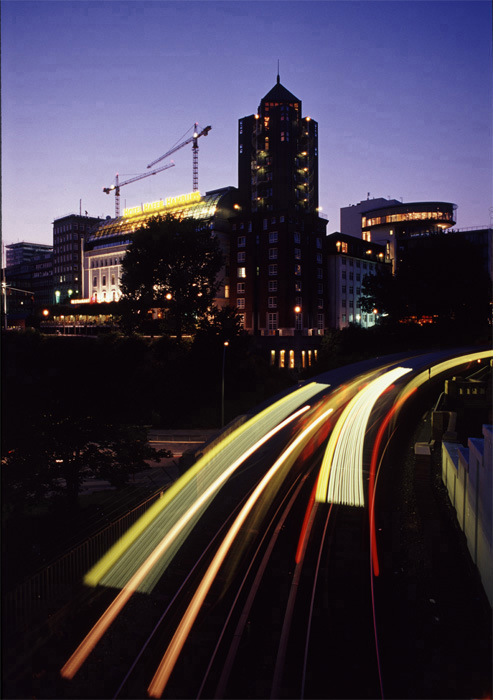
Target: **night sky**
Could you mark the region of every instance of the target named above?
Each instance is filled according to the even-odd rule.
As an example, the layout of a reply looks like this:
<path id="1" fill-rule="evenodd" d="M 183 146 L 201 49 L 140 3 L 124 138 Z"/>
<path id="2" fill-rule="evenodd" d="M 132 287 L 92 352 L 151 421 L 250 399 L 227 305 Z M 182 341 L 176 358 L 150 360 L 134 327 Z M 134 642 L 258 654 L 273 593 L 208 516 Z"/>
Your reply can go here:
<path id="1" fill-rule="evenodd" d="M 319 122 L 320 205 L 330 220 L 327 231 L 339 230 L 339 208 L 372 197 L 390 197 L 407 201 L 443 200 L 458 204 L 457 227 L 489 226 L 492 188 L 491 93 L 491 1 L 407 1 L 188 2 L 97 0 L 85 2 L 3 0 L 1 11 L 2 67 L 2 188 L 3 243 L 26 241 L 52 244 L 52 219 L 81 210 L 95 216 L 114 215 L 114 195 L 105 195 L 101 189 L 112 184 L 118 171 L 121 179 L 146 171 L 146 166 L 191 132 L 194 122 L 213 129 L 199 140 L 199 191 L 237 184 L 237 119 L 255 113 L 261 99 L 275 84 L 279 60 L 281 83 L 303 102 L 303 114 Z M 192 191 L 192 152 L 190 144 L 173 155 L 176 167 L 121 189 L 121 206 L 132 206 Z"/>

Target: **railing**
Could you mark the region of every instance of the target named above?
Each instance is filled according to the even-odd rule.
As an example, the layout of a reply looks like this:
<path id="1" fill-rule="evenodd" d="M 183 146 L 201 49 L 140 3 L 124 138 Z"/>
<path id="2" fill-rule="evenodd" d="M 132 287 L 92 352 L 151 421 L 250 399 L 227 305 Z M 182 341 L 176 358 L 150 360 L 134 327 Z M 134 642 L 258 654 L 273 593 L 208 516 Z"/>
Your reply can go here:
<path id="1" fill-rule="evenodd" d="M 11 591 L 3 594 L 3 619 L 7 630 L 14 632 L 24 630 L 30 625 L 45 619 L 47 614 L 57 610 L 70 600 L 74 585 L 80 584 L 84 575 L 120 538 L 148 509 L 153 503 L 161 497 L 164 489 L 151 496 L 132 510 L 41 570 L 36 573 Z"/>

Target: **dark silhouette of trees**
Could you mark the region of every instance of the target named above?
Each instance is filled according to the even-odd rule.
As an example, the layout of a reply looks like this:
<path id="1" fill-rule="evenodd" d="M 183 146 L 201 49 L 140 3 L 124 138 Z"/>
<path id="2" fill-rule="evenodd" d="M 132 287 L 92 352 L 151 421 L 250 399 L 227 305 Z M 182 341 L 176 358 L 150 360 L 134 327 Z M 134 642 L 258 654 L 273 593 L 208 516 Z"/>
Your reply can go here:
<path id="1" fill-rule="evenodd" d="M 179 219 L 166 215 L 153 218 L 133 234 L 132 244 L 123 260 L 121 278 L 123 322 L 127 329 L 136 328 L 147 319 L 152 309 L 158 309 L 162 314 L 161 331 L 176 335 L 180 341 L 182 334 L 195 331 L 199 321 L 211 311 L 214 298 L 222 283 L 219 274 L 224 262 L 217 238 L 212 237 L 208 227 L 198 227 L 194 219 Z"/>
<path id="2" fill-rule="evenodd" d="M 65 496 L 68 509 L 76 513 L 81 485 L 84 480 L 93 477 L 108 480 L 113 486 L 120 487 L 127 483 L 131 475 L 147 467 L 147 460 L 159 461 L 161 457 L 172 456 L 168 451 L 157 451 L 148 444 L 146 428 L 135 426 L 125 426 L 102 422 L 90 417 L 58 416 L 45 412 L 25 432 L 23 439 L 2 455 L 2 487 L 5 505 L 12 511 L 21 510 L 27 504 L 38 504 L 47 497 L 61 495 Z"/>
<path id="3" fill-rule="evenodd" d="M 377 309 L 379 314 L 386 313 L 392 321 L 420 322 L 426 318 L 448 327 L 454 326 L 459 332 L 485 327 L 489 321 L 491 298 L 491 282 L 477 247 L 464 239 L 442 233 L 432 235 L 419 241 L 419 245 L 409 244 L 398 263 L 397 270 L 393 277 L 383 272 L 365 278 L 362 285 L 362 309 L 367 312 Z"/>

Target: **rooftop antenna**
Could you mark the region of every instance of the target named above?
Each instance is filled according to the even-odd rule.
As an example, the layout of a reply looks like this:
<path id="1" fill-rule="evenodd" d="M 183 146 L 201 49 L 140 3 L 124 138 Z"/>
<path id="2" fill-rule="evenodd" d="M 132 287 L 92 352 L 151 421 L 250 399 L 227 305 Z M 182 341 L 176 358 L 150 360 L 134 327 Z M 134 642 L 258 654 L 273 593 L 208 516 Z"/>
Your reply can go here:
<path id="1" fill-rule="evenodd" d="M 278 60 L 277 77 L 277 84 L 281 83 L 280 82 L 280 78 L 279 65 L 279 58 Z"/>

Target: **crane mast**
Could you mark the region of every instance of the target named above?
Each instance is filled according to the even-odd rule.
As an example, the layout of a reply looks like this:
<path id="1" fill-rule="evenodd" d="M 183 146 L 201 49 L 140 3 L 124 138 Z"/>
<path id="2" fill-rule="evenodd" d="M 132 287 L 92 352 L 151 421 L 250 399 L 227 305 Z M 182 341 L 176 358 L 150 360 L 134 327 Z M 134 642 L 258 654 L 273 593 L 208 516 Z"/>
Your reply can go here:
<path id="1" fill-rule="evenodd" d="M 193 127 L 194 131 L 193 136 L 183 141 L 176 145 L 159 158 L 150 163 L 147 167 L 150 168 L 162 160 L 168 157 L 186 145 L 192 142 L 193 170 L 193 190 L 194 192 L 198 191 L 198 138 L 202 136 L 206 136 L 212 127 L 208 126 L 199 131 L 200 126 L 196 122 Z"/>
<path id="2" fill-rule="evenodd" d="M 175 166 L 173 161 L 165 165 L 150 172 L 145 172 L 122 182 L 119 181 L 119 175 L 117 172 L 115 179 L 115 184 L 107 188 L 103 187 L 103 191 L 108 194 L 113 191 L 115 192 L 115 218 L 120 217 L 120 188 L 126 185 L 158 173 Z"/>

